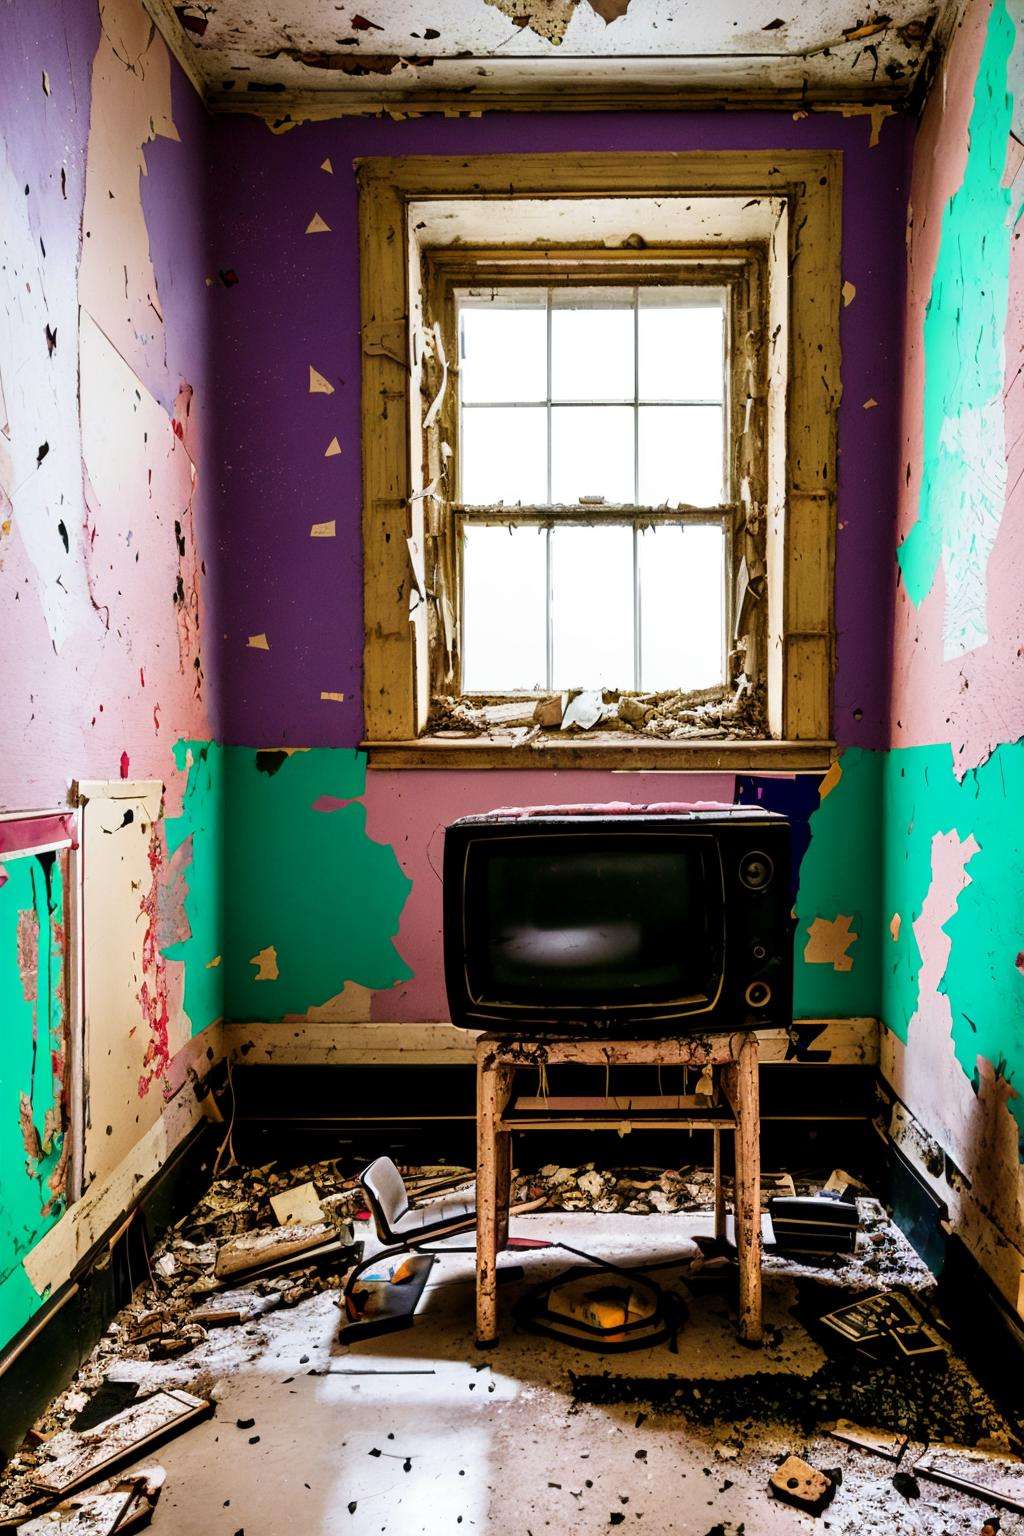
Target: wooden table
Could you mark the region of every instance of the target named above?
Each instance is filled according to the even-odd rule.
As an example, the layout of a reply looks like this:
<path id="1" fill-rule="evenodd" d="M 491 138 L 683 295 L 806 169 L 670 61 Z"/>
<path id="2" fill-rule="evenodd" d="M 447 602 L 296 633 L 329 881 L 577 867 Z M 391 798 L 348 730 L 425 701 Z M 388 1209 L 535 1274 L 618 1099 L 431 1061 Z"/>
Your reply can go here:
<path id="1" fill-rule="evenodd" d="M 715 1196 L 715 1236 L 725 1238 L 725 1211 L 721 1159 L 721 1135 L 730 1132 L 735 1136 L 734 1216 L 739 1278 L 739 1337 L 746 1343 L 759 1346 L 762 1337 L 759 1108 L 757 1038 L 751 1031 L 669 1039 L 633 1040 L 479 1037 L 476 1046 L 477 1088 L 477 1245 L 476 1340 L 481 1348 L 498 1341 L 496 1255 L 507 1245 L 512 1163 L 511 1144 L 513 1132 L 594 1129 L 703 1129 L 712 1131 Z M 687 1067 L 711 1072 L 711 1095 L 631 1097 L 595 1101 L 552 1097 L 512 1100 L 515 1072 L 521 1068 L 541 1069 L 555 1065 Z"/>

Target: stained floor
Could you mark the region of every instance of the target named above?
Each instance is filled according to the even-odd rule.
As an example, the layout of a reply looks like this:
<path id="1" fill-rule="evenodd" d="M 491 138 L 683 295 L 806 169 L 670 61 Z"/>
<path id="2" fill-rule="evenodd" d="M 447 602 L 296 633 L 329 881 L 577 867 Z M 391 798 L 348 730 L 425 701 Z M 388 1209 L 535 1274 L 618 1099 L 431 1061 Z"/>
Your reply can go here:
<path id="1" fill-rule="evenodd" d="M 691 1298 L 676 1354 L 665 1347 L 600 1357 L 517 1330 L 510 1313 L 519 1285 L 502 1286 L 502 1335 L 498 1348 L 482 1354 L 473 1345 L 473 1258 L 456 1252 L 436 1264 L 412 1329 L 344 1348 L 337 1343 L 339 1312 L 331 1290 L 245 1326 L 219 1330 L 177 1362 L 130 1362 L 111 1368 L 150 1386 L 171 1381 L 216 1397 L 216 1415 L 158 1451 L 168 1478 L 151 1527 L 156 1536 L 336 1536 L 441 1536 L 466 1529 L 515 1536 L 636 1529 L 654 1536 L 762 1536 L 799 1531 L 917 1533 L 928 1536 L 981 1530 L 985 1506 L 921 1479 L 919 1496 L 909 1501 L 894 1487 L 892 1463 L 836 1443 L 819 1427 L 799 1428 L 830 1370 L 829 1354 L 792 1312 L 799 1300 L 800 1275 L 773 1261 L 765 1277 L 767 1347 L 753 1352 L 737 1342 L 728 1298 L 710 1291 Z M 519 1219 L 517 1233 L 559 1241 L 620 1262 L 650 1264 L 693 1257 L 693 1234 L 708 1230 L 708 1217 L 689 1213 L 644 1216 L 543 1212 Z M 791 1450 L 823 1468 L 842 1468 L 842 1485 L 821 1520 L 773 1501 L 766 1489 L 771 1470 Z M 858 1281 L 864 1289 L 878 1285 L 878 1254 L 923 1294 L 932 1282 L 900 1235 L 886 1223 L 885 1241 L 868 1246 Z M 934 1393 L 966 1401 L 990 1433 L 1006 1431 L 997 1411 L 955 1357 Z M 503 1263 L 522 1264 L 530 1283 L 574 1261 L 557 1248 L 505 1255 Z M 783 1403 L 788 1423 L 762 1417 L 767 1398 Z M 713 1411 L 719 1392 L 728 1416 L 701 1424 L 703 1403 Z M 1024 1521 L 1002 1515 L 1004 1536 L 1024 1532 Z"/>

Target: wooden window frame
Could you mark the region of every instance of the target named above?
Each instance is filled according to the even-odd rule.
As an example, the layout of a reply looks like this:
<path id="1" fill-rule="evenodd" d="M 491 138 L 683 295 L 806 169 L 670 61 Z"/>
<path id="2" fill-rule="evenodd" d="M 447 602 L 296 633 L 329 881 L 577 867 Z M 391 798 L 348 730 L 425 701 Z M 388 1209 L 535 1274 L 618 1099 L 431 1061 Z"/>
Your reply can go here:
<path id="1" fill-rule="evenodd" d="M 434 610 L 428 613 L 431 692 L 481 699 L 479 692 L 465 695 L 462 685 L 463 584 L 461 527 L 467 522 L 544 527 L 671 523 L 722 525 L 726 538 L 726 587 L 724 608 L 727 637 L 732 637 L 735 570 L 741 552 L 764 565 L 764 523 L 752 531 L 750 549 L 745 548 L 743 508 L 737 491 L 745 472 L 763 473 L 762 466 L 751 466 L 745 446 L 753 434 L 744 419 L 748 369 L 758 397 L 764 398 L 765 346 L 758 346 L 753 357 L 743 342 L 750 333 L 750 314 L 761 309 L 764 283 L 763 254 L 757 247 L 722 247 L 709 254 L 706 247 L 655 247 L 639 252 L 597 246 L 550 246 L 542 253 L 530 248 L 428 248 L 424 254 L 425 322 L 439 321 L 450 383 L 431 431 L 452 447 L 448 483 L 458 484 L 461 444 L 457 331 L 457 294 L 468 288 L 516 288 L 678 286 L 724 289 L 728 291 L 725 400 L 728 485 L 722 502 L 715 506 L 666 508 L 640 505 L 473 507 L 446 498 L 427 511 L 435 513 L 436 567 L 454 595 L 456 650 L 447 671 L 447 646 Z M 756 614 L 755 667 L 759 680 L 764 681 L 763 604 Z M 487 700 L 551 697 L 546 690 L 505 694 L 487 690 Z M 729 684 L 736 680 L 731 638 L 727 638 L 725 673 Z M 426 473 L 440 457 L 426 434 Z M 755 498 L 764 505 L 764 485 L 758 484 Z M 434 594 L 441 603 L 449 593 Z"/>
<path id="2" fill-rule="evenodd" d="M 834 642 L 833 598 L 836 508 L 842 154 L 837 152 L 782 151 L 579 156 L 503 155 L 470 158 L 422 157 L 365 160 L 358 164 L 363 358 L 364 744 L 372 767 L 569 767 L 719 770 L 826 768 L 833 755 L 830 727 Z M 437 395 L 443 358 L 439 335 L 431 345 L 424 323 L 424 294 L 410 263 L 409 204 L 457 198 L 639 197 L 657 195 L 780 200 L 786 204 L 786 248 L 769 248 L 767 463 L 763 508 L 765 562 L 764 650 L 769 736 L 761 740 L 661 741 L 622 734 L 611 744 L 577 738 L 511 746 L 483 739 L 458 741 L 424 734 L 432 690 L 428 604 L 409 595 L 426 589 L 424 553 L 442 467 L 442 434 L 423 452 L 421 402 Z M 600 251 L 609 268 L 636 253 Z M 761 502 L 748 477 L 740 488 L 745 501 Z M 786 287 L 780 310 L 779 281 Z M 448 270 L 459 269 L 454 252 Z"/>

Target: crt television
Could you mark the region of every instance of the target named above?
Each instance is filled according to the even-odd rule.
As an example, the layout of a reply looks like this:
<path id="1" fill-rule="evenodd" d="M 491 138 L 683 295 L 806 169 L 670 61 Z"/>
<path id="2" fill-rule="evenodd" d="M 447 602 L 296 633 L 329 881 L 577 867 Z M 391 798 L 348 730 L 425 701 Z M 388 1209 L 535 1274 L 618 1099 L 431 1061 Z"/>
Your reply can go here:
<path id="1" fill-rule="evenodd" d="M 643 1037 L 790 1025 L 792 1003 L 792 920 L 790 912 L 790 828 L 784 816 L 755 807 L 616 807 L 526 807 L 463 818 L 446 829 L 444 861 L 444 941 L 446 984 L 452 1021 L 461 1027 L 522 1036 L 600 1034 Z"/>

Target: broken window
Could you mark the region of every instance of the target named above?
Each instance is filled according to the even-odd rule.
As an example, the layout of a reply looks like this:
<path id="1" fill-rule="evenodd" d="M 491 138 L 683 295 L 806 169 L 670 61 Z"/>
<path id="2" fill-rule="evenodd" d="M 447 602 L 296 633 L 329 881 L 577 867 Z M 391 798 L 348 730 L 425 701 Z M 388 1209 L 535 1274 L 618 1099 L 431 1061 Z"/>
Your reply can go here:
<path id="1" fill-rule="evenodd" d="M 841 224 L 841 157 L 812 150 L 738 153 L 434 156 L 363 161 L 359 167 L 363 376 L 364 738 L 372 766 L 589 766 L 810 768 L 828 763 L 833 649 Z"/>
<path id="2" fill-rule="evenodd" d="M 642 696 L 678 695 L 682 707 L 734 706 L 738 689 L 759 709 L 762 613 L 747 588 L 763 567 L 763 527 L 737 492 L 742 478 L 748 494 L 765 473 L 753 440 L 762 403 L 760 333 L 750 309 L 760 273 L 753 253 L 710 262 L 659 254 L 619 261 L 568 255 L 536 281 L 537 260 L 492 281 L 461 282 L 468 255 L 428 252 L 425 289 L 435 306 L 430 344 L 436 393 L 426 402 L 426 463 L 441 511 L 433 519 L 441 548 L 433 588 L 448 616 L 433 627 L 435 715 L 450 715 L 452 697 L 468 708 L 524 695 L 565 695 L 581 689 Z M 601 269 L 601 282 L 581 283 L 589 264 Z"/>

